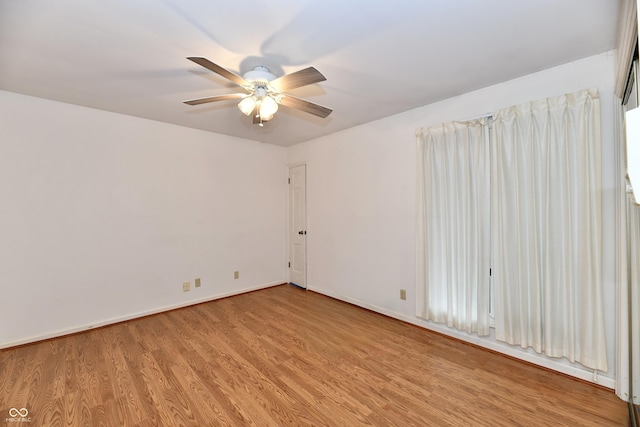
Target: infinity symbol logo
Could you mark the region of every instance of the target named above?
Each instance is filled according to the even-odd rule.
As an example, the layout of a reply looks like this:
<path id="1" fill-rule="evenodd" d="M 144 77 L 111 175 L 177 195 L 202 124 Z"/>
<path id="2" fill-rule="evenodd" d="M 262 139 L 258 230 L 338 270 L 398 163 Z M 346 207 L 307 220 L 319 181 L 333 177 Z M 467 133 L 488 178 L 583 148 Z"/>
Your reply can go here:
<path id="1" fill-rule="evenodd" d="M 28 410 L 25 408 L 18 409 L 14 408 L 11 408 L 9 411 L 9 415 L 12 417 L 27 417 L 28 413 Z"/>

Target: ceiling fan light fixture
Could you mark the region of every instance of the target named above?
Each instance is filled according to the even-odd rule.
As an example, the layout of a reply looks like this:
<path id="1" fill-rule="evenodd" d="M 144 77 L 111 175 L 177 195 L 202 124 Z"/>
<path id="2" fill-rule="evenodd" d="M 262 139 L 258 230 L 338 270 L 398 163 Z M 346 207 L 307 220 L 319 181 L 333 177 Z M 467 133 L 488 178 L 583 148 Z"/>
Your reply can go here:
<path id="1" fill-rule="evenodd" d="M 238 105 L 238 107 L 241 111 L 244 114 L 248 116 L 253 112 L 256 106 L 256 100 L 254 96 L 248 96 L 244 98 L 243 98 Z"/>
<path id="2" fill-rule="evenodd" d="M 264 120 L 268 120 L 272 118 L 274 114 L 278 111 L 278 105 L 276 101 L 273 97 L 269 96 L 265 96 L 261 101 L 260 110 L 260 114 Z"/>

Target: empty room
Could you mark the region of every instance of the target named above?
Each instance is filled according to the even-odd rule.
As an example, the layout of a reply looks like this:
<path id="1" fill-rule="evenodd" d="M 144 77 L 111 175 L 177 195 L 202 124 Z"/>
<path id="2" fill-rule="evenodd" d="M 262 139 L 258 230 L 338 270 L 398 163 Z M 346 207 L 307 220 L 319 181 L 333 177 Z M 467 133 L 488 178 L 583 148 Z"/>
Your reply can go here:
<path id="1" fill-rule="evenodd" d="M 436 1 L 316 0 L 177 1 L 0 0 L 0 426 L 37 426 L 637 426 L 640 383 L 640 133 L 637 0 Z"/>

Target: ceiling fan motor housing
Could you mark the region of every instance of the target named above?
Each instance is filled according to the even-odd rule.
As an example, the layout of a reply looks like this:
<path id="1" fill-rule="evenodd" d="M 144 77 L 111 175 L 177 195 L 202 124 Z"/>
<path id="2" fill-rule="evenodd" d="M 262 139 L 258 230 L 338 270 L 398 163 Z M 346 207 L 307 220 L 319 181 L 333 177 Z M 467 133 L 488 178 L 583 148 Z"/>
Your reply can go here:
<path id="1" fill-rule="evenodd" d="M 246 72 L 243 76 L 245 80 L 259 86 L 264 85 L 265 87 L 268 83 L 276 78 L 270 71 L 267 67 L 263 66 L 256 66 L 250 71 Z"/>

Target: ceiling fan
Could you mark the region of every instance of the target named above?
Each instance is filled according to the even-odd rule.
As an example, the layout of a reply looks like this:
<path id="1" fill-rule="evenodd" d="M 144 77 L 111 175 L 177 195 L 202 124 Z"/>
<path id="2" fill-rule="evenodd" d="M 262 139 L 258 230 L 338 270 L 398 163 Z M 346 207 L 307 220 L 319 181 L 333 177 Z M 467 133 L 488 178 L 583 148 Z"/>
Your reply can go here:
<path id="1" fill-rule="evenodd" d="M 264 122 L 272 119 L 280 105 L 300 110 L 325 119 L 333 110 L 284 93 L 289 90 L 325 81 L 326 79 L 317 69 L 311 67 L 276 78 L 266 66 L 257 66 L 243 75 L 242 77 L 202 57 L 188 57 L 188 59 L 205 68 L 226 78 L 244 89 L 248 93 L 235 93 L 184 101 L 188 106 L 233 99 L 241 99 L 237 107 L 247 116 L 253 115 L 253 123 L 262 126 Z"/>

